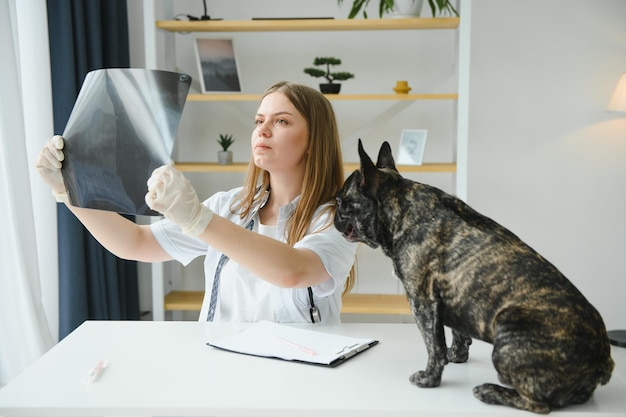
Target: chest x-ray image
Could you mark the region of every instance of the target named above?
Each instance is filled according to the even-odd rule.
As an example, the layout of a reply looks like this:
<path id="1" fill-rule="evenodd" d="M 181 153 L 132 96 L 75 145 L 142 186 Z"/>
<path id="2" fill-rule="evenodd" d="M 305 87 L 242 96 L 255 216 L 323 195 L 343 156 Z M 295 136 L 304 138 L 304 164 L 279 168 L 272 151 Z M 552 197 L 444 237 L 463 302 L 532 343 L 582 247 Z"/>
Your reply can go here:
<path id="1" fill-rule="evenodd" d="M 144 197 L 147 191 L 146 183 L 154 169 L 170 161 L 176 134 L 191 82 L 189 75 L 157 70 L 117 68 L 95 70 L 88 73 L 83 83 L 63 134 L 65 141 L 65 158 L 62 173 L 72 204 L 79 207 L 99 209 L 134 215 L 159 215 L 145 204 Z"/>

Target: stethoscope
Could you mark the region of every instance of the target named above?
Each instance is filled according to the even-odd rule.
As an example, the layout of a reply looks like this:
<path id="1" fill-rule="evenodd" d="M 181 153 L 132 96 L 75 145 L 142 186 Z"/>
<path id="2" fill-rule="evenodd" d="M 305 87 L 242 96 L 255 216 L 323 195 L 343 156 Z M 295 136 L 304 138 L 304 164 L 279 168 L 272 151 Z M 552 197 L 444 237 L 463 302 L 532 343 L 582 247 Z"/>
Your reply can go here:
<path id="1" fill-rule="evenodd" d="M 218 296 L 220 279 L 222 269 L 229 259 L 225 254 L 222 254 L 218 262 L 215 272 L 211 293 L 211 298 L 207 315 L 207 321 L 213 321 L 217 304 L 217 300 Z M 321 322 L 321 315 L 319 309 L 314 302 L 312 287 L 307 287 L 310 305 L 309 311 L 310 317 L 312 323 L 317 323 Z M 246 224 L 245 229 L 252 230 L 254 226 L 254 218 Z"/>
<path id="2" fill-rule="evenodd" d="M 310 308 L 309 310 L 311 321 L 312 323 L 316 323 L 321 322 L 321 316 L 320 312 L 318 308 L 314 303 L 312 288 L 308 286 L 308 292 L 310 304 Z"/>

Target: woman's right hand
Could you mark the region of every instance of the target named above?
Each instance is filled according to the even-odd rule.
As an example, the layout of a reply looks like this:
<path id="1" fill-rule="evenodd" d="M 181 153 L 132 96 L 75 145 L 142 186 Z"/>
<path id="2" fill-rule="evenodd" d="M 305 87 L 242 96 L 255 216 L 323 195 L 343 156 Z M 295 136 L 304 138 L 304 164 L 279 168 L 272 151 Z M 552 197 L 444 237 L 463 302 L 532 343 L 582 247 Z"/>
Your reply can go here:
<path id="1" fill-rule="evenodd" d="M 59 135 L 55 135 L 45 145 L 38 154 L 36 162 L 36 167 L 40 175 L 46 183 L 50 186 L 57 201 L 60 202 L 69 203 L 69 197 L 63 179 L 61 172 L 62 162 L 64 159 L 64 154 L 62 150 L 64 146 L 64 142 L 63 137 Z"/>

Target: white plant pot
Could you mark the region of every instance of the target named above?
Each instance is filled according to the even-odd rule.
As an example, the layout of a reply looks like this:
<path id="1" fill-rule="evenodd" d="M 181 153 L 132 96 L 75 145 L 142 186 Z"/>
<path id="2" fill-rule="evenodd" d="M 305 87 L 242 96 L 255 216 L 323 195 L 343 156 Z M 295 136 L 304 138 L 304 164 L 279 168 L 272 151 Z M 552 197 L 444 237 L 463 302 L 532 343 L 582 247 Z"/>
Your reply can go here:
<path id="1" fill-rule="evenodd" d="M 394 0 L 394 7 L 392 12 L 388 15 L 392 18 L 412 18 L 420 16 L 423 5 L 423 0 Z"/>
<path id="2" fill-rule="evenodd" d="M 221 150 L 223 151 L 218 151 L 218 164 L 223 165 L 225 165 L 232 164 L 233 160 L 233 156 L 232 151 L 225 151 Z"/>

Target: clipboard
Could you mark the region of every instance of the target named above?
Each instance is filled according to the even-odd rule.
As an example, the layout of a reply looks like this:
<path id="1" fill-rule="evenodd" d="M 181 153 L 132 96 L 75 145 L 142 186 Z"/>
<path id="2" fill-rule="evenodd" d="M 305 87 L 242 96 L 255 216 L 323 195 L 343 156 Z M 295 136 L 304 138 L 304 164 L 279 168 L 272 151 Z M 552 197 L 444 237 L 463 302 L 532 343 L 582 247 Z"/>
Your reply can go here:
<path id="1" fill-rule="evenodd" d="M 209 346 L 231 352 L 327 367 L 336 367 L 379 343 L 379 340 L 352 337 L 293 327 L 268 321 L 259 321 L 241 332 L 213 341 L 206 342 Z"/>

